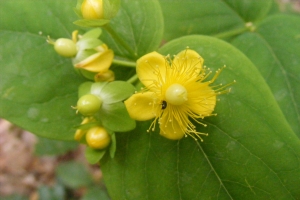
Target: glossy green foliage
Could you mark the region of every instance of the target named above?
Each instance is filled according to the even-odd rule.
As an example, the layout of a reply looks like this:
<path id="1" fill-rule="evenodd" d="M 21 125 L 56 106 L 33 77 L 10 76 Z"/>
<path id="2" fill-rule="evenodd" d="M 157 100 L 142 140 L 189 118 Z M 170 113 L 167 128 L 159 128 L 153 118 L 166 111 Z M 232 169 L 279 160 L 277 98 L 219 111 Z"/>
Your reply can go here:
<path id="1" fill-rule="evenodd" d="M 93 182 L 92 176 L 89 172 L 87 168 L 81 163 L 75 161 L 71 161 L 69 162 L 61 163 L 56 169 L 56 174 L 59 180 L 65 185 L 71 188 L 79 188 L 85 186 L 91 185 Z"/>
<path id="2" fill-rule="evenodd" d="M 150 124 L 141 122 L 136 131 L 127 134 L 121 137 L 117 137 L 117 151 L 114 160 L 107 158 L 102 165 L 108 187 L 114 200 L 123 197 L 130 199 L 260 199 L 293 199 L 300 195 L 298 188 L 300 171 L 299 167 L 300 149 L 300 142 L 287 123 L 268 86 L 256 68 L 246 56 L 230 45 L 220 40 L 203 36 L 187 36 L 171 42 L 162 47 L 159 51 L 164 54 L 176 54 L 187 46 L 197 51 L 205 60 L 205 65 L 214 71 L 226 64 L 225 68 L 216 83 L 229 83 L 236 79 L 236 84 L 232 85 L 232 90 L 230 94 L 221 96 L 215 111 L 218 115 L 204 120 L 208 127 L 198 126 L 197 130 L 201 132 L 208 132 L 209 136 L 204 138 L 204 142 L 195 141 L 191 138 L 185 138 L 179 141 L 170 141 L 159 136 L 158 130 L 150 134 L 146 132 Z M 143 197 L 147 194 L 147 198 Z"/>
<path id="3" fill-rule="evenodd" d="M 141 56 L 158 48 L 161 42 L 161 38 L 164 30 L 163 25 L 163 21 L 161 9 L 159 4 L 157 0 L 150 1 L 130 0 L 121 0 L 121 7 L 116 17 L 111 20 L 110 24 L 113 30 L 119 34 L 122 38 L 130 47 L 136 54 L 137 56 Z M 125 57 L 129 55 L 127 51 L 115 42 L 109 35 L 105 34 L 103 39 L 110 47 L 114 49 L 117 55 L 121 55 Z"/>
<path id="4" fill-rule="evenodd" d="M 296 16 L 280 15 L 276 15 L 266 19 L 259 24 L 256 31 L 253 33 L 246 33 L 241 35 L 234 40 L 233 39 L 233 44 L 246 54 L 257 67 L 273 92 L 274 96 L 286 118 L 296 134 L 300 137 L 300 90 L 299 77 L 300 71 L 300 17 Z"/>
<path id="5" fill-rule="evenodd" d="M 46 43 L 46 38 L 49 34 L 52 38 L 71 37 L 71 31 L 76 27 L 71 23 L 76 17 L 67 1 L 62 2 L 54 1 L 22 1 L 15 0 L 11 1 L 0 1 L 1 10 L 0 15 L 1 22 L 0 29 L 0 52 L 1 56 L 0 61 L 0 92 L 1 96 L 0 109 L 0 116 L 9 120 L 17 125 L 38 135 L 56 139 L 72 139 L 74 131 L 72 127 L 76 124 L 80 124 L 80 118 L 71 107 L 76 105 L 77 99 L 77 88 L 84 80 L 77 75 L 74 70 L 69 59 L 62 58 L 56 54 L 52 46 Z M 62 17 L 61 13 L 68 13 Z"/>
<path id="6" fill-rule="evenodd" d="M 42 137 L 38 137 L 38 140 L 35 146 L 35 152 L 34 150 L 35 155 L 40 156 L 49 156 L 62 155 L 68 152 L 69 151 L 76 149 L 78 147 L 78 143 L 74 141 L 66 141 L 54 140 Z"/>
<path id="7" fill-rule="evenodd" d="M 205 59 L 205 65 L 214 71 L 226 65 L 215 84 L 237 82 L 231 86 L 231 93 L 219 96 L 215 112 L 219 115 L 203 119 L 207 127 L 197 126 L 197 131 L 210 133 L 202 143 L 187 137 L 179 141 L 170 141 L 160 136 L 158 126 L 154 132 L 146 133 L 151 122 L 138 122 L 135 130 L 123 134 L 118 131 L 129 131 L 128 122 L 121 120 L 127 115 L 123 102 L 118 102 L 113 108 L 109 103 L 100 114 L 107 115 L 102 123 L 115 131 L 116 140 L 104 156 L 101 161 L 105 182 L 112 199 L 271 199 L 299 199 L 300 167 L 299 116 L 300 48 L 300 19 L 299 15 L 280 15 L 274 1 L 244 0 L 162 0 L 156 1 L 124 0 L 115 18 L 111 19 L 110 26 L 128 45 L 135 54 L 131 54 L 104 30 L 100 39 L 110 47 L 118 58 L 133 60 L 147 53 L 155 50 L 165 55 L 173 55 L 188 47 L 196 51 Z M 50 45 L 46 44 L 46 36 L 53 38 L 70 38 L 75 27 L 72 23 L 78 19 L 71 9 L 77 4 L 70 0 L 61 1 L 51 0 L 40 1 L 36 0 L 12 1 L 0 1 L 0 116 L 38 135 L 61 140 L 72 140 L 75 130 L 71 128 L 79 125 L 81 119 L 70 106 L 75 105 L 78 99 L 78 88 L 85 80 L 75 73 L 69 59 L 59 57 Z M 112 67 L 118 80 L 128 80 L 133 74 L 134 70 L 116 65 Z M 92 152 L 87 149 L 88 160 L 95 163 L 103 156 L 102 152 Z M 92 83 L 88 83 L 79 90 L 79 96 L 84 95 Z M 119 81 L 110 85 L 114 91 L 123 86 Z M 111 100 L 123 98 L 123 94 L 106 97 Z M 133 88 L 127 87 L 125 93 L 131 92 Z M 121 122 L 116 126 L 116 118 Z M 227 40 L 225 42 L 215 37 Z"/>

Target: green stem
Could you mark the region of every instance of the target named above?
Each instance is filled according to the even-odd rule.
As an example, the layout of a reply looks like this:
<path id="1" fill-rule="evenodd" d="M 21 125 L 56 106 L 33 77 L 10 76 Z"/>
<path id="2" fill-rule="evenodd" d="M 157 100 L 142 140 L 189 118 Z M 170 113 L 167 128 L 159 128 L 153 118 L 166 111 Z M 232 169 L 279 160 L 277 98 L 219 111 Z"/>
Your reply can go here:
<path id="1" fill-rule="evenodd" d="M 122 66 L 127 67 L 135 68 L 136 67 L 136 63 L 131 61 L 121 60 L 114 58 L 116 59 L 113 59 L 112 63 L 118 65 Z"/>
<path id="2" fill-rule="evenodd" d="M 225 32 L 214 35 L 213 36 L 218 38 L 221 39 L 222 39 L 238 35 L 239 34 L 243 33 L 249 30 L 249 27 L 242 27 L 244 28 L 240 28 L 238 29 L 232 30 Z"/>
<path id="3" fill-rule="evenodd" d="M 136 73 L 135 75 L 133 75 L 129 80 L 128 78 L 127 82 L 132 84 L 133 83 L 138 80 L 138 77 Z"/>
<path id="4" fill-rule="evenodd" d="M 133 58 L 137 59 L 138 57 L 137 55 L 125 41 L 120 37 L 118 35 L 109 25 L 110 24 L 106 24 L 106 25 L 102 27 L 106 29 L 105 30 L 109 32 L 109 33 L 113 38 L 116 41 L 125 48 L 128 52 L 129 53 L 130 53 Z"/>

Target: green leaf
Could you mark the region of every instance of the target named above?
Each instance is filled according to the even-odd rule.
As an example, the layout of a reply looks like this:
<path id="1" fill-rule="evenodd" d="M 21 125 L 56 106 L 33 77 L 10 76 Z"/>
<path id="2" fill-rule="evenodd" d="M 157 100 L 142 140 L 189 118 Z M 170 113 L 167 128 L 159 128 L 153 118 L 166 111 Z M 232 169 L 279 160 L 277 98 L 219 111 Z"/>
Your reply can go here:
<path id="1" fill-rule="evenodd" d="M 110 200 L 110 199 L 107 193 L 103 188 L 99 187 L 91 187 L 93 188 L 89 188 L 86 193 L 82 198 L 82 200 Z"/>
<path id="2" fill-rule="evenodd" d="M 300 99 L 300 69 L 299 65 L 300 61 L 300 17 L 292 16 L 277 15 L 265 19 L 259 26 L 256 32 L 244 34 L 235 39 L 232 43 L 250 58 L 265 79 L 273 93 L 273 94 L 286 118 L 295 133 L 300 137 L 300 109 L 299 105 Z"/>
<path id="3" fill-rule="evenodd" d="M 90 94 L 91 93 L 91 89 L 93 82 L 85 82 L 81 84 L 78 89 L 78 99 L 83 96 L 87 94 Z"/>
<path id="4" fill-rule="evenodd" d="M 91 19 L 93 20 L 85 19 L 82 19 L 74 21 L 74 24 L 82 27 L 100 27 L 104 25 L 109 23 L 110 21 L 111 20 L 103 19 Z"/>
<path id="5" fill-rule="evenodd" d="M 98 96 L 100 98 L 101 98 L 101 94 L 103 89 L 108 83 L 109 82 L 95 82 L 97 83 L 93 83 L 91 86 L 90 90 L 90 94 L 92 94 Z"/>
<path id="6" fill-rule="evenodd" d="M 263 0 L 265 1 L 257 0 L 250 1 L 248 0 L 224 0 L 228 6 L 238 13 L 238 15 L 242 17 L 245 22 L 253 22 L 259 20 L 263 18 L 267 15 L 271 8 L 273 3 L 273 0 Z"/>
<path id="7" fill-rule="evenodd" d="M 188 46 L 199 53 L 205 59 L 205 65 L 214 71 L 226 64 L 225 68 L 217 79 L 216 83 L 231 83 L 233 79 L 237 81 L 229 94 L 220 96 L 215 111 L 218 115 L 214 117 L 205 118 L 204 123 L 209 124 L 206 128 L 200 125 L 196 126 L 198 131 L 210 133 L 205 139 L 201 144 L 189 137 L 178 141 L 170 141 L 160 136 L 157 127 L 155 132 L 146 133 L 151 122 L 141 122 L 137 124 L 137 128 L 129 133 L 118 134 L 117 141 L 117 150 L 114 160 L 105 155 L 101 165 L 104 175 L 104 179 L 112 199 L 247 199 L 297 199 L 300 195 L 299 187 L 300 183 L 300 142 L 287 123 L 270 90 L 265 81 L 256 68 L 242 53 L 232 46 L 220 40 L 204 36 L 187 36 L 171 42 L 162 47 L 159 51 L 165 55 L 170 54 L 176 54 Z"/>
<path id="8" fill-rule="evenodd" d="M 63 141 L 53 140 L 45 138 L 40 137 L 39 136 L 38 141 L 35 146 L 35 154 L 38 156 L 43 156 L 47 155 L 50 156 L 57 155 L 61 155 L 66 153 L 69 151 L 73 150 L 78 147 L 78 143 L 76 142 Z"/>
<path id="9" fill-rule="evenodd" d="M 88 147 L 86 147 L 85 153 L 85 157 L 88 161 L 90 164 L 94 164 L 98 163 L 101 158 L 103 157 L 106 152 L 106 150 L 98 150 Z"/>
<path id="10" fill-rule="evenodd" d="M 146 1 L 134 0 L 122 0 L 120 9 L 117 15 L 110 21 L 110 25 L 114 31 L 118 33 L 118 34 L 127 45 L 136 53 L 138 57 L 152 51 L 157 49 L 160 45 L 163 33 L 163 18 L 160 6 L 157 0 Z M 116 55 L 121 56 L 128 57 L 129 53 L 119 44 L 117 44 L 107 33 L 102 36 L 104 42 L 107 43 L 110 48 L 113 49 Z"/>
<path id="11" fill-rule="evenodd" d="M 113 158 L 114 158 L 116 150 L 116 136 L 114 132 L 112 133 L 110 133 L 111 139 L 111 143 L 109 149 L 110 157 Z"/>
<path id="12" fill-rule="evenodd" d="M 92 184 L 93 180 L 91 175 L 83 164 L 75 161 L 70 161 L 63 163 L 59 164 L 56 170 L 56 174 L 59 179 L 60 180 L 61 180 L 63 184 L 71 188 L 75 189 L 81 187 L 86 187 Z"/>
<path id="13" fill-rule="evenodd" d="M 164 40 L 168 41 L 182 36 L 194 34 L 215 35 L 230 32 L 234 32 L 238 33 L 247 30 L 245 26 L 247 22 L 251 21 L 252 22 L 262 18 L 268 13 L 272 5 L 273 0 L 267 0 L 263 1 L 255 0 L 251 1 L 247 0 L 190 0 L 181 1 L 159 0 L 163 11 L 165 28 Z"/>
<path id="14" fill-rule="evenodd" d="M 82 2 L 85 0 L 77 0 L 76 8 L 75 6 L 73 9 L 75 13 L 76 13 L 78 17 L 82 18 L 81 8 Z"/>
<path id="15" fill-rule="evenodd" d="M 72 140 L 74 132 L 72 126 L 80 123 L 80 118 L 70 106 L 76 105 L 77 99 L 77 87 L 84 81 L 74 71 L 70 60 L 62 58 L 54 52 L 53 46 L 46 43 L 46 38 L 49 34 L 52 38 L 71 37 L 71 33 L 74 27 L 71 23 L 76 17 L 70 5 L 74 2 L 70 0 L 62 1 L 41 1 L 37 0 L 23 1 L 0 1 L 0 16 L 1 20 L 0 29 L 0 106 L 0 116 L 27 130 L 41 136 L 56 139 Z"/>
<path id="16" fill-rule="evenodd" d="M 103 29 L 97 28 L 90 30 L 84 34 L 83 33 L 82 37 L 79 39 L 82 40 L 93 38 L 99 38 L 100 34 L 101 36 L 102 30 Z"/>
<path id="17" fill-rule="evenodd" d="M 109 83 L 104 87 L 103 88 L 101 92 L 101 98 L 108 104 L 116 103 L 126 99 L 127 98 L 132 95 L 135 91 L 135 89 L 133 85 L 129 83 L 122 81 L 114 81 Z"/>
<path id="18" fill-rule="evenodd" d="M 120 6 L 120 2 L 121 4 L 120 0 L 103 0 L 103 6 L 104 16 L 106 19 L 110 19 L 114 17 L 116 17 L 114 16 L 118 13 Z"/>
<path id="19" fill-rule="evenodd" d="M 99 113 L 99 116 L 104 116 L 100 118 L 103 125 L 103 126 L 115 132 L 124 132 L 129 131 L 135 128 L 135 121 L 129 117 L 129 115 L 123 102 L 117 102 L 119 103 L 107 104 L 103 104 L 101 109 Z"/>
<path id="20" fill-rule="evenodd" d="M 218 0 L 210 1 L 212 0 L 191 0 L 179 1 L 159 0 L 163 11 L 165 28 L 164 39 L 168 41 L 175 38 L 189 34 L 202 34 L 211 35 L 216 34 L 230 30 L 244 28 L 244 21 L 239 17 L 237 13 L 228 6 L 224 1 Z"/>

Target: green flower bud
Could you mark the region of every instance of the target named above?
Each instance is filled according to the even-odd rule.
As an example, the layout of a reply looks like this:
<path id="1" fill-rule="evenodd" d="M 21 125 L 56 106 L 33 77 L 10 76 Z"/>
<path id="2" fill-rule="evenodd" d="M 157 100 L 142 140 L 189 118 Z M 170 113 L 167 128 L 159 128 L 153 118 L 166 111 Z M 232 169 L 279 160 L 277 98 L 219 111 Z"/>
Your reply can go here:
<path id="1" fill-rule="evenodd" d="M 102 100 L 96 96 L 91 94 L 88 94 L 83 96 L 78 100 L 76 109 L 83 115 L 86 116 L 90 116 L 96 114 L 100 109 L 102 104 Z"/>
<path id="2" fill-rule="evenodd" d="M 62 56 L 67 57 L 73 57 L 77 54 L 77 50 L 76 43 L 73 41 L 69 39 L 64 38 L 60 38 L 54 42 L 54 48 L 57 53 Z"/>
<path id="3" fill-rule="evenodd" d="M 94 127 L 90 129 L 89 129 L 86 135 L 86 139 L 87 143 L 91 148 L 98 149 L 103 149 L 107 147 L 110 144 L 111 138 L 107 131 L 102 127 Z"/>

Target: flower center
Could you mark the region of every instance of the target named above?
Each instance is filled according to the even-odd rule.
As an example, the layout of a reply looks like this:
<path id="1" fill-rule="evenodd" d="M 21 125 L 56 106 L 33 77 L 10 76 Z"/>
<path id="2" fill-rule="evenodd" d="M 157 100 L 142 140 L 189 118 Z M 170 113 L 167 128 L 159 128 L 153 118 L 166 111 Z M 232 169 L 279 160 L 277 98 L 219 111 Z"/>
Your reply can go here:
<path id="1" fill-rule="evenodd" d="M 180 84 L 175 83 L 177 84 L 172 84 L 167 90 L 165 95 L 167 103 L 169 103 L 173 105 L 181 105 L 187 101 L 188 100 L 187 95 L 187 91 L 185 87 Z"/>

